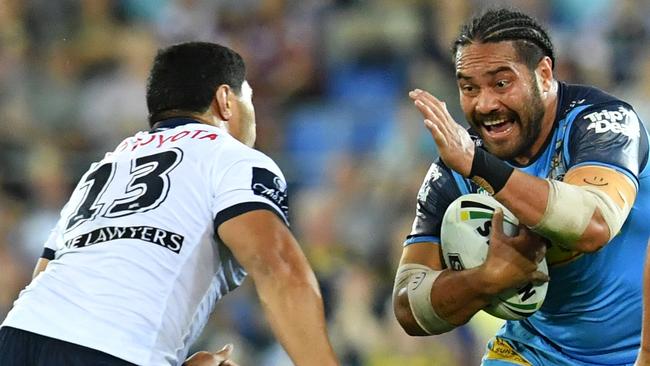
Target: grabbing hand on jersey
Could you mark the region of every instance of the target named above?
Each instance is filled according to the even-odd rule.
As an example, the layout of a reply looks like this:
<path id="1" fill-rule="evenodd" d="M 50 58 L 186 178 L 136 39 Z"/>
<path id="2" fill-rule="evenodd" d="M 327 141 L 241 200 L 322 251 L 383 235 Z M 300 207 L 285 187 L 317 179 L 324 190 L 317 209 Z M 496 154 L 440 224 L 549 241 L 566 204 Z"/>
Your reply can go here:
<path id="1" fill-rule="evenodd" d="M 489 291 L 499 293 L 508 289 L 517 288 L 530 282 L 537 284 L 543 283 L 549 280 L 547 275 L 537 270 L 537 265 L 544 257 L 546 250 L 546 246 L 543 239 L 523 225 L 519 225 L 519 232 L 515 237 L 509 237 L 503 231 L 503 219 L 504 215 L 502 210 L 497 209 L 493 215 L 489 251 L 483 266 L 486 282 L 495 286 Z"/>
<path id="2" fill-rule="evenodd" d="M 186 360 L 183 364 L 183 366 L 240 366 L 233 361 L 229 359 L 231 355 L 233 348 L 232 344 L 228 344 L 217 352 L 213 352 L 201 351 L 195 353 Z"/>
<path id="3" fill-rule="evenodd" d="M 446 104 L 427 92 L 419 89 L 415 89 L 409 93 L 409 97 L 414 100 L 415 105 L 424 117 L 424 124 L 431 133 L 436 144 L 441 158 L 448 167 L 466 177 L 470 175 L 475 150 L 475 146 L 468 132 L 452 118 L 447 109 Z"/>

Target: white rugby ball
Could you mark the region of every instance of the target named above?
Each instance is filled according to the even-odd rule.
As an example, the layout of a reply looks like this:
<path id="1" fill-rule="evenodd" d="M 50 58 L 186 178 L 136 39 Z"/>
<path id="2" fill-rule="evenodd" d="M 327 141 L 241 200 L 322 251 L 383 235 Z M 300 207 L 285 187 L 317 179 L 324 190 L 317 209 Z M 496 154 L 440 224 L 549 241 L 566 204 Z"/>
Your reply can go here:
<path id="1" fill-rule="evenodd" d="M 462 270 L 480 266 L 486 259 L 489 246 L 489 238 L 491 230 L 491 220 L 495 209 L 500 207 L 504 213 L 504 233 L 513 237 L 517 232 L 518 220 L 511 212 L 492 197 L 480 194 L 467 194 L 456 199 L 447 209 L 443 218 L 441 229 L 441 243 L 444 261 L 449 269 L 456 270 Z M 483 309 L 491 315 L 508 320 L 518 320 L 528 317 L 538 310 L 542 305 L 547 292 L 547 283 L 536 286 L 530 283 L 520 288 L 509 290 L 495 297 L 492 304 Z M 538 270 L 548 275 L 548 267 L 545 259 L 538 264 Z"/>

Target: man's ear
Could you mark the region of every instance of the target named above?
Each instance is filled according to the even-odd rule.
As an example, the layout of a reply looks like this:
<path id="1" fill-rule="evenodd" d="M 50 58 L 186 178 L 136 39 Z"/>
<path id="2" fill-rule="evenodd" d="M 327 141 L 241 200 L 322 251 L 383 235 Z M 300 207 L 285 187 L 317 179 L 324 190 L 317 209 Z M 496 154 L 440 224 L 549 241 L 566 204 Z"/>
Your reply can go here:
<path id="1" fill-rule="evenodd" d="M 551 90 L 553 83 L 553 72 L 552 68 L 553 66 L 552 61 L 549 56 L 544 56 L 539 62 L 536 69 L 537 76 L 541 83 L 540 87 L 541 87 L 542 92 L 547 92 Z"/>
<path id="2" fill-rule="evenodd" d="M 229 121 L 232 117 L 233 114 L 231 109 L 232 105 L 230 99 L 233 92 L 229 85 L 223 84 L 215 90 L 214 101 L 217 103 L 213 103 L 213 107 L 216 109 L 214 114 L 219 117 L 222 121 Z"/>

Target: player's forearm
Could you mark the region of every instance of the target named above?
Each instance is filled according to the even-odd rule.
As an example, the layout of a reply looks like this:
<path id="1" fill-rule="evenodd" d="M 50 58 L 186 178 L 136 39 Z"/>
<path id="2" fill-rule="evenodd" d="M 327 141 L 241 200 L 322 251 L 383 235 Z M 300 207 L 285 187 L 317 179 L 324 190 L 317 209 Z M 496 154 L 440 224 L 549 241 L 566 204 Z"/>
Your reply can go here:
<path id="1" fill-rule="evenodd" d="M 273 213 L 267 210 L 254 210 L 231 219 L 220 225 L 218 231 L 221 238 L 231 249 L 235 257 L 248 272 L 253 279 L 267 318 L 275 335 L 297 366 L 322 365 L 338 365 L 328 339 L 321 295 L 314 273 L 295 239 L 283 222 Z"/>
<path id="2" fill-rule="evenodd" d="M 494 197 L 505 206 L 518 218 L 519 222 L 527 226 L 533 226 L 540 222 L 545 212 L 549 193 L 548 183 L 544 180 L 534 176 L 515 170 L 508 180 L 505 186 Z"/>
<path id="3" fill-rule="evenodd" d="M 267 276 L 258 277 L 255 281 L 258 293 L 265 312 L 274 333 L 293 361 L 298 366 L 315 365 L 338 365 L 327 336 L 322 299 L 316 280 L 311 270 L 305 268 L 293 270 L 286 268 Z"/>
<path id="4" fill-rule="evenodd" d="M 540 223 L 546 212 L 549 198 L 549 184 L 546 180 L 515 170 L 508 180 L 505 186 L 494 197 L 511 211 L 519 219 L 520 223 L 530 227 L 534 227 Z M 575 242 L 570 244 L 571 248 L 577 251 L 584 252 L 590 252 L 596 250 L 606 244 L 609 239 L 609 231 L 599 211 L 588 212 L 589 218 L 584 218 L 589 220 L 583 232 Z M 578 210 L 574 210 L 568 214 L 574 215 L 580 214 Z M 558 232 L 556 237 L 561 237 L 563 233 Z"/>
<path id="5" fill-rule="evenodd" d="M 490 299 L 505 289 L 487 281 L 482 267 L 476 267 L 471 269 L 460 271 L 445 270 L 438 278 L 433 287 L 431 293 L 431 299 L 432 305 L 438 315 L 452 324 L 457 325 L 461 325 L 466 323 L 478 312 L 490 304 Z"/>
<path id="6" fill-rule="evenodd" d="M 459 271 L 443 270 L 436 279 L 431 288 L 430 305 L 438 318 L 453 326 L 458 326 L 466 323 L 479 311 L 490 303 L 490 298 L 499 291 L 494 284 L 487 283 L 482 267 Z M 417 315 L 413 313 L 414 308 L 410 301 L 417 301 L 417 298 L 409 298 L 407 287 L 411 281 L 407 281 L 394 290 L 394 312 L 399 323 L 408 334 L 414 336 L 424 336 L 432 334 L 441 334 L 451 329 L 448 325 L 435 331 L 425 331 L 426 325 L 420 325 L 421 320 L 416 320 Z"/>

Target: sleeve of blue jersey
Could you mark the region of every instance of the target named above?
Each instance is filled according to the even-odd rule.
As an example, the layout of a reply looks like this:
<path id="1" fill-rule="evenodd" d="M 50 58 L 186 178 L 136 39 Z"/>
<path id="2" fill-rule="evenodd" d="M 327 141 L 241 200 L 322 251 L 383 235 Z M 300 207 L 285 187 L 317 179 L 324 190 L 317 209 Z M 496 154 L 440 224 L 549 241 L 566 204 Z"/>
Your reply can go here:
<path id="1" fill-rule="evenodd" d="M 587 165 L 596 165 L 612 168 L 628 176 L 638 188 L 638 176 L 643 167 L 647 162 L 648 148 L 648 134 L 636 113 L 628 104 L 618 101 L 591 106 L 579 113 L 571 123 L 571 127 L 567 130 L 565 140 L 564 159 L 569 169 L 575 167 Z"/>
<path id="2" fill-rule="evenodd" d="M 404 243 L 404 246 L 417 243 L 429 242 L 440 243 L 440 230 L 443 217 L 447 208 L 461 193 L 456 181 L 448 168 L 438 159 L 429 169 L 417 197 L 416 213 L 411 231 Z"/>

